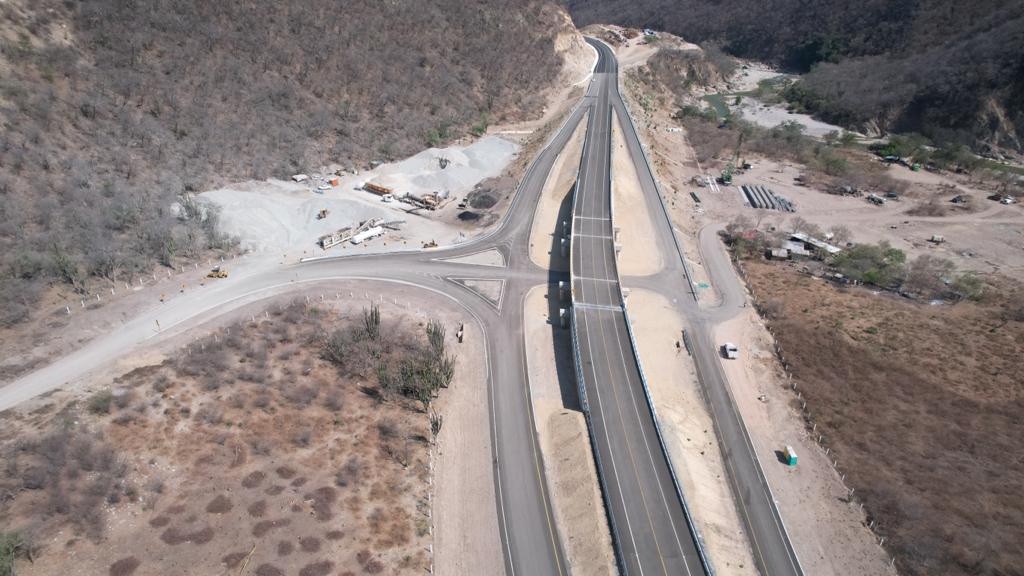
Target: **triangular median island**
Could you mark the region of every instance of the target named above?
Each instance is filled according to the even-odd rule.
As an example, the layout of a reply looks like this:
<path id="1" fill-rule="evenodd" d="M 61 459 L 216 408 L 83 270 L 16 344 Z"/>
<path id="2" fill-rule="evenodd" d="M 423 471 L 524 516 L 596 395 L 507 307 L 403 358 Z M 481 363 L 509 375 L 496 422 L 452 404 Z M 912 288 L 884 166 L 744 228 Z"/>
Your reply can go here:
<path id="1" fill-rule="evenodd" d="M 502 267 L 506 266 L 506 258 L 502 251 L 497 248 L 491 248 L 482 251 L 463 256 L 451 258 L 447 258 L 441 259 L 448 262 L 463 264 Z"/>
<path id="2" fill-rule="evenodd" d="M 478 295 L 500 311 L 505 281 L 501 279 L 483 279 L 461 278 L 447 278 L 451 281 L 464 287 Z"/>

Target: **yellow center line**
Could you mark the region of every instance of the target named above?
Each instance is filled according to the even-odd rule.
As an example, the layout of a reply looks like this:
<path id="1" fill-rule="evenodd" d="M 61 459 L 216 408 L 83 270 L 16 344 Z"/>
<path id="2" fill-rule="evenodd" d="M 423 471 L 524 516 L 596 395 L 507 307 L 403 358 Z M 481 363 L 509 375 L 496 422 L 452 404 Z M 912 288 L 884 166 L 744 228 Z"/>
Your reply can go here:
<path id="1" fill-rule="evenodd" d="M 616 410 L 620 423 L 627 451 L 633 467 L 633 471 L 637 481 L 637 486 L 642 502 L 645 515 L 648 521 L 661 565 L 663 574 L 667 575 L 669 574 L 659 542 L 658 543 L 657 531 L 654 526 L 636 463 L 636 461 L 626 429 L 621 408 L 621 403 L 618 392 L 619 387 L 613 383 L 613 392 L 615 399 Z M 606 332 L 602 326 L 601 334 L 604 345 L 604 352 L 608 351 Z M 607 353 L 604 354 L 609 370 L 608 374 L 610 375 L 611 364 Z M 639 552 L 637 555 L 637 563 L 640 564 Z M 619 489 L 623 489 L 620 484 Z"/>

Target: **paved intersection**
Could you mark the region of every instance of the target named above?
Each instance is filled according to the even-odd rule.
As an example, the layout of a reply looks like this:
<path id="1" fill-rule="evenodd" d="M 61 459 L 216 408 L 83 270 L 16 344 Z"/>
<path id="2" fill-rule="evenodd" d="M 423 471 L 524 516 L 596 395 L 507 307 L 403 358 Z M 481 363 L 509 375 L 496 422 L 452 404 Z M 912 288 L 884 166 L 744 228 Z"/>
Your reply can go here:
<path id="1" fill-rule="evenodd" d="M 212 317 L 269 297 L 307 287 L 333 286 L 363 280 L 386 281 L 444 293 L 478 323 L 487 337 L 489 402 L 497 509 L 507 575 L 568 574 L 562 536 L 555 524 L 534 423 L 526 371 L 521 308 L 526 292 L 534 286 L 569 278 L 534 265 L 529 259 L 529 237 L 537 202 L 553 162 L 587 112 L 589 128 L 575 206 L 573 260 L 579 283 L 575 286 L 577 321 L 583 323 L 591 358 L 604 357 L 605 366 L 595 361 L 583 368 L 583 381 L 597 383 L 600 372 L 613 384 L 601 401 L 604 426 L 595 426 L 595 448 L 601 462 L 632 460 L 614 482 L 604 481 L 605 497 L 615 526 L 620 562 L 628 573 L 684 574 L 702 572 L 689 531 L 664 462 L 658 459 L 660 449 L 639 380 L 621 311 L 615 310 L 621 301 L 614 260 L 607 188 L 609 158 L 605 150 L 613 112 L 621 118 L 627 142 L 652 214 L 659 214 L 651 236 L 663 250 L 676 250 L 671 226 L 659 202 L 655 184 L 615 84 L 618 66 L 606 45 L 591 41 L 601 54 L 588 94 L 527 170 L 506 217 L 492 233 L 448 249 L 325 259 L 250 273 L 177 297 L 124 323 L 119 329 L 0 389 L 0 411 L 60 387 L 147 345 L 183 332 Z M 708 311 L 680 297 L 683 314 L 692 319 L 698 347 L 697 364 L 707 388 L 734 489 L 740 501 L 763 573 L 801 574 L 754 456 L 753 448 L 732 403 L 707 330 L 711 323 L 728 315 L 729 297 L 721 309 Z M 459 277 L 504 280 L 504 304 L 498 308 L 450 279 Z M 675 295 L 690 286 L 679 263 L 642 280 L 661 292 Z M 467 255 L 492 246 L 502 251 L 508 264 L 505 268 L 460 264 L 440 259 Z M 735 298 L 735 277 L 720 262 L 708 268 L 713 280 Z M 702 236 L 702 247 L 720 249 Z M 586 394 L 593 411 L 596 392 Z M 163 328 L 154 333 L 154 322 Z"/>

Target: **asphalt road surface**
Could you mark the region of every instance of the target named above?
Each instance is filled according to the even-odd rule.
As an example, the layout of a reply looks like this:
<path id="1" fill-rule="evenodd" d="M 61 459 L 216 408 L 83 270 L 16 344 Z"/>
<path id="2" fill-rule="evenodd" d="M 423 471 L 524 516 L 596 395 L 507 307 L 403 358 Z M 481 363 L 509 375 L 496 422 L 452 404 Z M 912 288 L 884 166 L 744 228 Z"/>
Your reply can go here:
<path id="1" fill-rule="evenodd" d="M 609 100 L 617 81 L 614 57 L 605 44 L 593 43 L 602 57 L 587 97 L 593 103 L 574 197 L 571 254 L 574 327 L 579 374 L 606 506 L 612 526 L 618 561 L 624 574 L 702 575 L 706 573 L 660 442 L 641 379 L 639 367 L 626 324 L 618 278 L 612 226 L 610 172 L 612 106 Z"/>
<path id="2" fill-rule="evenodd" d="M 645 201 L 654 226 L 648 233 L 649 241 L 667 256 L 665 268 L 655 275 L 627 279 L 628 285 L 655 291 L 676 302 L 680 312 L 687 322 L 692 355 L 712 414 L 733 494 L 752 545 L 754 558 L 760 573 L 772 576 L 802 576 L 802 571 L 758 459 L 758 455 L 774 460 L 773 447 L 755 448 L 736 407 L 721 364 L 722 360 L 711 334 L 715 325 L 736 315 L 746 301 L 745 293 L 717 234 L 720 226 L 707 227 L 698 235 L 702 260 L 721 301 L 715 304 L 698 301 L 668 214 L 627 109 L 616 87 L 611 90 L 610 101 L 620 121 L 631 158 L 638 174 Z M 695 507 L 701 506 L 698 500 L 690 503 Z"/>
<path id="3" fill-rule="evenodd" d="M 535 265 L 529 258 L 529 235 L 536 205 L 553 163 L 588 110 L 601 111 L 590 115 L 573 228 L 581 245 L 574 245 L 574 270 L 580 270 L 581 284 L 575 286 L 577 319 L 592 363 L 584 367 L 583 379 L 596 385 L 588 394 L 592 424 L 599 410 L 595 448 L 605 470 L 604 488 L 622 561 L 630 573 L 687 574 L 702 571 L 648 412 L 625 327 L 612 247 L 607 182 L 610 112 L 618 113 L 649 205 L 661 210 L 653 180 L 615 86 L 616 62 L 605 45 L 592 42 L 601 54 L 588 94 L 531 164 L 504 219 L 493 232 L 457 246 L 440 250 L 332 258 L 307 263 L 248 269 L 236 266 L 230 277 L 183 293 L 125 320 L 121 326 L 44 367 L 0 388 L 0 411 L 60 387 L 83 381 L 113 362 L 201 326 L 205 321 L 267 298 L 306 289 L 347 290 L 363 281 L 389 282 L 433 291 L 451 299 L 487 334 L 488 385 L 496 504 L 506 575 L 568 574 L 561 536 L 554 521 L 538 445 L 525 366 L 521 304 L 529 288 L 568 278 Z M 784 535 L 748 437 L 733 405 L 708 331 L 710 324 L 729 315 L 726 306 L 706 310 L 681 298 L 698 338 L 697 364 L 707 389 L 733 487 L 744 514 L 763 574 L 799 574 L 792 549 Z M 496 305 L 456 282 L 455 277 L 503 280 L 505 297 Z M 502 251 L 508 264 L 503 268 L 441 261 L 493 247 Z M 643 280 L 664 293 L 690 285 L 678 264 Z M 664 250 L 675 245 L 667 214 L 650 233 Z M 716 284 L 738 283 L 726 262 L 708 270 Z M 597 390 L 598 373 L 610 384 Z M 709 241 L 706 249 L 721 249 Z"/>

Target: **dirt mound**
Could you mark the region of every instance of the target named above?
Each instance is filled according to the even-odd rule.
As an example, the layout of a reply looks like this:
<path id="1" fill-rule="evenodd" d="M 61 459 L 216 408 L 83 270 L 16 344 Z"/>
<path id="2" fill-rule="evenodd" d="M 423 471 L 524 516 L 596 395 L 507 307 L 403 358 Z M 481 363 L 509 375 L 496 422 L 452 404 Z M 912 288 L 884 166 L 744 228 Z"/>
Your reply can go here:
<path id="1" fill-rule="evenodd" d="M 497 198 L 489 192 L 491 190 L 479 190 L 472 193 L 469 198 L 469 206 L 475 209 L 488 209 L 494 206 L 497 202 Z"/>

